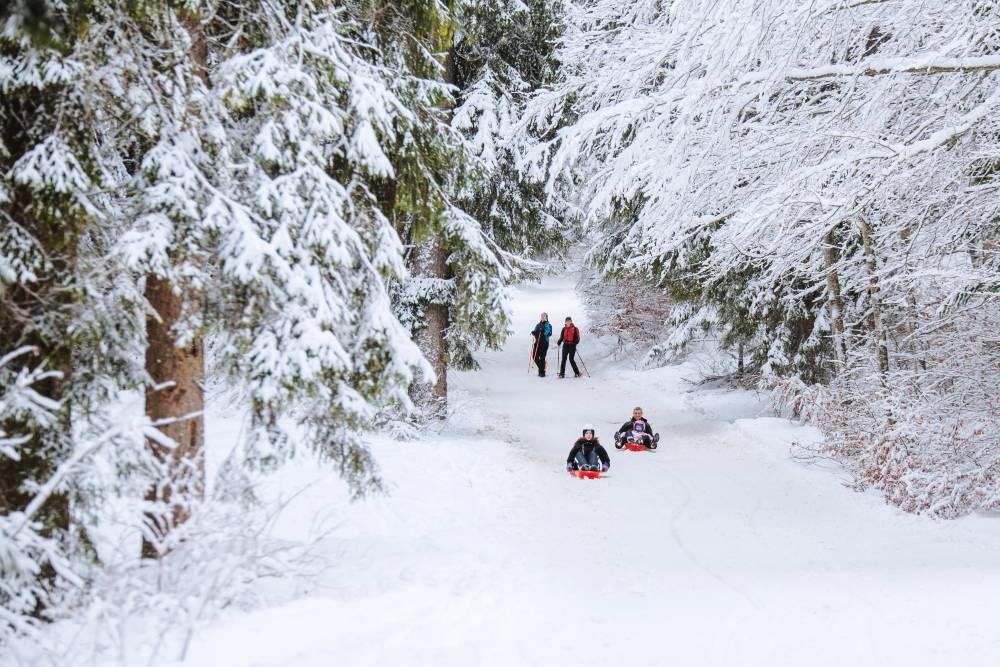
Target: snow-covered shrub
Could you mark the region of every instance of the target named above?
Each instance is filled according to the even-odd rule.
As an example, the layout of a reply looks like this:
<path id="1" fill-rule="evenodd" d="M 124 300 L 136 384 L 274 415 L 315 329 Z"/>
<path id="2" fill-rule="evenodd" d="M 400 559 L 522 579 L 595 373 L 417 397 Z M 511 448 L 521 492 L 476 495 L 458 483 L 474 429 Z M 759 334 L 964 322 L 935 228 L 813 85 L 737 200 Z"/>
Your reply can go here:
<path id="1" fill-rule="evenodd" d="M 59 619 L 86 598 L 86 585 L 94 566 L 91 538 L 86 526 L 77 521 L 63 523 L 46 521 L 44 511 L 49 504 L 60 505 L 71 497 L 70 511 L 76 519 L 83 518 L 84 512 L 72 512 L 88 495 L 101 493 L 110 484 L 106 477 L 94 486 L 87 483 L 93 476 L 94 458 L 104 450 L 118 447 L 132 435 L 142 433 L 146 420 L 140 418 L 136 424 L 124 418 L 113 426 L 105 424 L 81 431 L 70 452 L 47 477 L 28 477 L 21 488 L 31 499 L 22 507 L 5 511 L 0 517 L 0 646 L 39 640 L 40 622 Z M 44 432 L 61 424 L 59 415 L 62 405 L 41 393 L 45 380 L 63 375 L 40 366 L 30 367 L 28 359 L 39 352 L 36 347 L 22 347 L 0 357 L 0 465 L 18 466 L 24 458 L 37 455 L 28 445 L 34 444 L 33 433 Z M 22 431 L 6 432 L 7 424 L 18 424 Z"/>
<path id="2" fill-rule="evenodd" d="M 124 540 L 107 557 L 90 584 L 88 603 L 82 611 L 77 641 L 88 649 L 97 664 L 154 664 L 182 659 L 191 641 L 200 628 L 226 609 L 249 610 L 267 604 L 278 604 L 300 593 L 325 566 L 312 552 L 313 541 L 287 541 L 269 534 L 283 507 L 277 502 L 249 506 L 234 500 L 212 499 L 190 508 L 190 518 L 171 532 L 171 550 L 157 560 L 139 559 L 137 540 Z M 63 647 L 67 652 L 80 649 L 80 645 Z"/>
<path id="3" fill-rule="evenodd" d="M 796 379 L 777 379 L 772 384 L 776 406 L 784 412 L 815 424 L 827 436 L 817 452 L 840 460 L 854 476 L 860 488 L 873 488 L 883 493 L 888 501 L 908 511 L 927 512 L 947 518 L 973 512 L 1000 509 L 1000 390 L 996 382 L 1000 353 L 995 334 L 1000 323 L 1000 306 L 990 302 L 975 310 L 956 313 L 920 339 L 927 352 L 911 365 L 900 365 L 883 376 L 873 371 L 868 358 L 858 358 L 828 386 L 805 384 Z"/>
<path id="4" fill-rule="evenodd" d="M 57 562 L 68 568 L 66 576 L 46 586 L 44 593 L 59 604 L 47 610 L 46 619 L 56 622 L 41 626 L 27 612 L 20 615 L 21 627 L 9 629 L 0 646 L 0 659 L 6 664 L 40 666 L 165 664 L 182 658 L 198 630 L 226 609 L 250 610 L 266 604 L 278 604 L 303 593 L 328 564 L 316 555 L 313 546 L 322 536 L 321 531 L 293 540 L 275 537 L 271 532 L 290 499 L 258 501 L 260 478 L 227 475 L 215 485 L 219 492 L 209 499 L 184 505 L 188 520 L 174 527 L 160 559 L 140 558 L 140 538 L 148 533 L 142 524 L 146 479 L 135 479 L 134 494 L 107 498 L 101 512 L 88 527 L 99 560 L 88 562 L 63 557 Z M 32 557 L 34 548 L 49 549 L 50 543 L 35 544 L 19 536 L 17 543 Z M 29 592 L 37 579 L 27 578 L 22 581 L 10 580 L 16 591 Z"/>
<path id="5" fill-rule="evenodd" d="M 650 359 L 668 355 L 657 355 L 653 351 L 662 349 L 661 344 L 669 334 L 668 324 L 672 309 L 672 303 L 668 295 L 661 289 L 632 276 L 602 278 L 599 273 L 585 272 L 578 285 L 592 324 L 588 332 L 615 341 L 615 355 L 635 357 L 641 365 L 652 367 L 658 365 Z"/>

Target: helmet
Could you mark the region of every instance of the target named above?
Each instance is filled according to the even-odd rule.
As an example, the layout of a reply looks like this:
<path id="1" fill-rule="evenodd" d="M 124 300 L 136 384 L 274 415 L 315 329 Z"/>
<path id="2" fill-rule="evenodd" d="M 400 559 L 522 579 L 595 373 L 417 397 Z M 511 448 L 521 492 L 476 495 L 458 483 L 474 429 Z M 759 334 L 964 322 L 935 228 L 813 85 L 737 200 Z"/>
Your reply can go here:
<path id="1" fill-rule="evenodd" d="M 582 431 L 581 435 L 585 435 L 586 432 L 589 431 L 596 436 L 596 431 L 593 425 L 589 423 L 584 425 Z"/>

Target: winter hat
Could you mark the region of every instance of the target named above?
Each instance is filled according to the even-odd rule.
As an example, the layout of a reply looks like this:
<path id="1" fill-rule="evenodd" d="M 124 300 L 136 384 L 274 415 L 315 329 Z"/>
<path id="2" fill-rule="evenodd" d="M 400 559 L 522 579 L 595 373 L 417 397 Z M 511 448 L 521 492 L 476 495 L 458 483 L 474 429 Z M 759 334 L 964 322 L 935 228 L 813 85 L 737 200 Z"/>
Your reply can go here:
<path id="1" fill-rule="evenodd" d="M 588 423 L 584 425 L 582 431 L 581 435 L 585 435 L 587 431 L 589 431 L 596 436 L 596 432 L 594 427 L 593 425 Z"/>

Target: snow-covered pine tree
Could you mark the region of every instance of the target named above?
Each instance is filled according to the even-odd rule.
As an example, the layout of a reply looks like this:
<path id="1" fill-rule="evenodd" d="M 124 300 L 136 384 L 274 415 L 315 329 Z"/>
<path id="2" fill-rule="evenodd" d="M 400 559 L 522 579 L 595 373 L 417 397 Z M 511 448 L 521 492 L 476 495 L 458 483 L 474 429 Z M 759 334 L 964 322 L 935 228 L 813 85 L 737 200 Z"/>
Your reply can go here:
<path id="1" fill-rule="evenodd" d="M 0 215 L 3 221 L 0 242 L 0 332 L 4 355 L 26 347 L 35 354 L 10 357 L 10 363 L 24 366 L 24 372 L 35 374 L 34 390 L 55 403 L 48 406 L 51 419 L 21 422 L 15 414 L 4 414 L 3 431 L 18 434 L 19 443 L 4 450 L 0 476 L 0 513 L 7 515 L 24 509 L 32 497 L 31 484 L 41 484 L 70 452 L 69 423 L 68 385 L 72 377 L 73 336 L 66 336 L 82 296 L 78 281 L 80 244 L 93 217 L 95 206 L 80 193 L 91 189 L 96 175 L 86 157 L 89 138 L 85 129 L 60 120 L 79 116 L 79 102 L 69 90 L 78 65 L 69 58 L 77 28 L 71 17 L 35 15 L 31 24 L 22 12 L 5 13 L 0 45 L 4 65 L 0 71 L 0 180 Z M 40 516 L 50 529 L 68 527 L 68 498 L 54 496 Z"/>
<path id="2" fill-rule="evenodd" d="M 384 145 L 416 115 L 392 90 L 398 74 L 370 62 L 371 48 L 355 38 L 362 31 L 335 3 L 312 2 L 292 7 L 261 3 L 169 10 L 132 27 L 126 23 L 103 34 L 115 56 L 104 71 L 109 100 L 142 131 L 140 167 L 132 179 L 135 226 L 120 245 L 135 271 L 167 281 L 181 304 L 171 330 L 178 355 L 207 334 L 213 352 L 212 367 L 218 375 L 248 388 L 254 421 L 248 456 L 264 464 L 282 459 L 301 436 L 333 460 L 358 494 L 378 484 L 374 464 L 363 445 L 362 431 L 386 404 L 410 407 L 405 391 L 414 371 L 426 367 L 389 307 L 388 284 L 403 277 L 402 248 L 388 219 L 379 211 L 367 183 L 394 176 Z M 116 86 L 131 92 L 112 101 Z M 163 82 L 149 91 L 145 82 L 150 79 Z M 197 471 L 197 460 L 179 465 Z"/>
<path id="3" fill-rule="evenodd" d="M 388 179 L 399 179 L 389 156 L 399 134 L 416 134 L 420 109 L 397 89 L 428 86 L 404 73 L 370 62 L 375 45 L 356 41 L 362 30 L 338 2 L 309 2 L 291 9 L 263 2 L 235 7 L 248 34 L 252 24 L 254 39 L 245 38 L 238 53 L 227 53 L 218 70 L 219 94 L 229 110 L 229 133 L 234 139 L 230 160 L 243 167 L 230 178 L 233 197 L 246 205 L 237 217 L 253 223 L 257 235 L 247 234 L 247 224 L 223 246 L 223 266 L 242 297 L 228 309 L 228 332 L 220 337 L 220 362 L 234 381 L 248 375 L 260 433 L 255 446 L 281 443 L 280 416 L 293 413 L 317 449 L 332 459 L 358 494 L 378 484 L 374 463 L 364 445 L 364 435 L 387 405 L 409 410 L 408 386 L 427 365 L 392 310 L 389 289 L 406 275 L 402 245 L 390 219 L 381 211 L 374 190 Z"/>
<path id="4" fill-rule="evenodd" d="M 568 231 L 563 210 L 555 210 L 546 201 L 543 189 L 544 182 L 527 170 L 525 157 L 518 150 L 527 143 L 518 134 L 526 129 L 519 124 L 527 101 L 534 92 L 555 80 L 555 62 L 552 55 L 559 32 L 561 4 L 545 0 L 531 0 L 527 3 L 511 0 L 478 0 L 463 7 L 463 32 L 456 46 L 456 74 L 459 91 L 452 126 L 465 137 L 477 177 L 471 181 L 461 197 L 462 206 L 482 224 L 486 233 L 505 249 L 528 256 L 542 252 L 561 254 Z"/>
<path id="5" fill-rule="evenodd" d="M 121 230 L 104 189 L 112 185 L 106 153 L 100 146 L 100 119 L 94 108 L 85 39 L 93 18 L 83 6 L 52 3 L 11 3 L 0 15 L 0 226 L 0 338 L 4 343 L 0 400 L 0 441 L 0 545 L 4 588 L 0 595 L 0 627 L 17 632 L 29 630 L 34 619 L 48 617 L 57 601 L 81 583 L 73 568 L 92 559 L 84 523 L 77 521 L 103 496 L 104 488 L 80 477 L 88 456 L 101 447 L 132 452 L 129 426 L 110 427 L 104 408 L 122 387 L 134 386 L 140 379 L 142 317 L 136 307 L 142 296 L 110 251 Z"/>
<path id="6" fill-rule="evenodd" d="M 371 53 L 374 63 L 402 74 L 393 90 L 413 112 L 412 123 L 400 126 L 395 143 L 388 152 L 395 178 L 377 190 L 381 204 L 406 245 L 411 276 L 397 292 L 397 311 L 433 368 L 434 380 L 426 374 L 412 387 L 412 393 L 426 414 L 444 415 L 447 399 L 447 370 L 450 366 L 467 368 L 475 366 L 473 351 L 482 346 L 496 346 L 507 336 L 508 316 L 504 300 L 506 286 L 526 275 L 532 266 L 517 252 L 523 248 L 505 249 L 491 229 L 464 207 L 463 196 L 474 191 L 476 181 L 484 176 L 472 159 L 467 142 L 451 127 L 458 90 L 457 49 L 465 29 L 462 17 L 466 4 L 425 3 L 405 10 L 390 3 L 357 6 L 359 21 L 371 27 L 368 39 L 379 47 Z M 398 40 L 400 33 L 410 36 L 408 40 Z"/>

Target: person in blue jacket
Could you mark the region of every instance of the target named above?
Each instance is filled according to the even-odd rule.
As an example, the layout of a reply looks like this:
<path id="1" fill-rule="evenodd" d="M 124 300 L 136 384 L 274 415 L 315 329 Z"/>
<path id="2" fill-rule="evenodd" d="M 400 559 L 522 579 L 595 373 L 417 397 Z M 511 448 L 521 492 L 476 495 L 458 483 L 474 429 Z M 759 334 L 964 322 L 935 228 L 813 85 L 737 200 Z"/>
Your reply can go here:
<path id="1" fill-rule="evenodd" d="M 532 330 L 531 334 L 535 339 L 533 359 L 538 368 L 538 377 L 545 377 L 546 357 L 550 339 L 552 332 L 552 328 L 549 322 L 547 313 L 543 312 L 540 316 L 540 320 Z"/>

